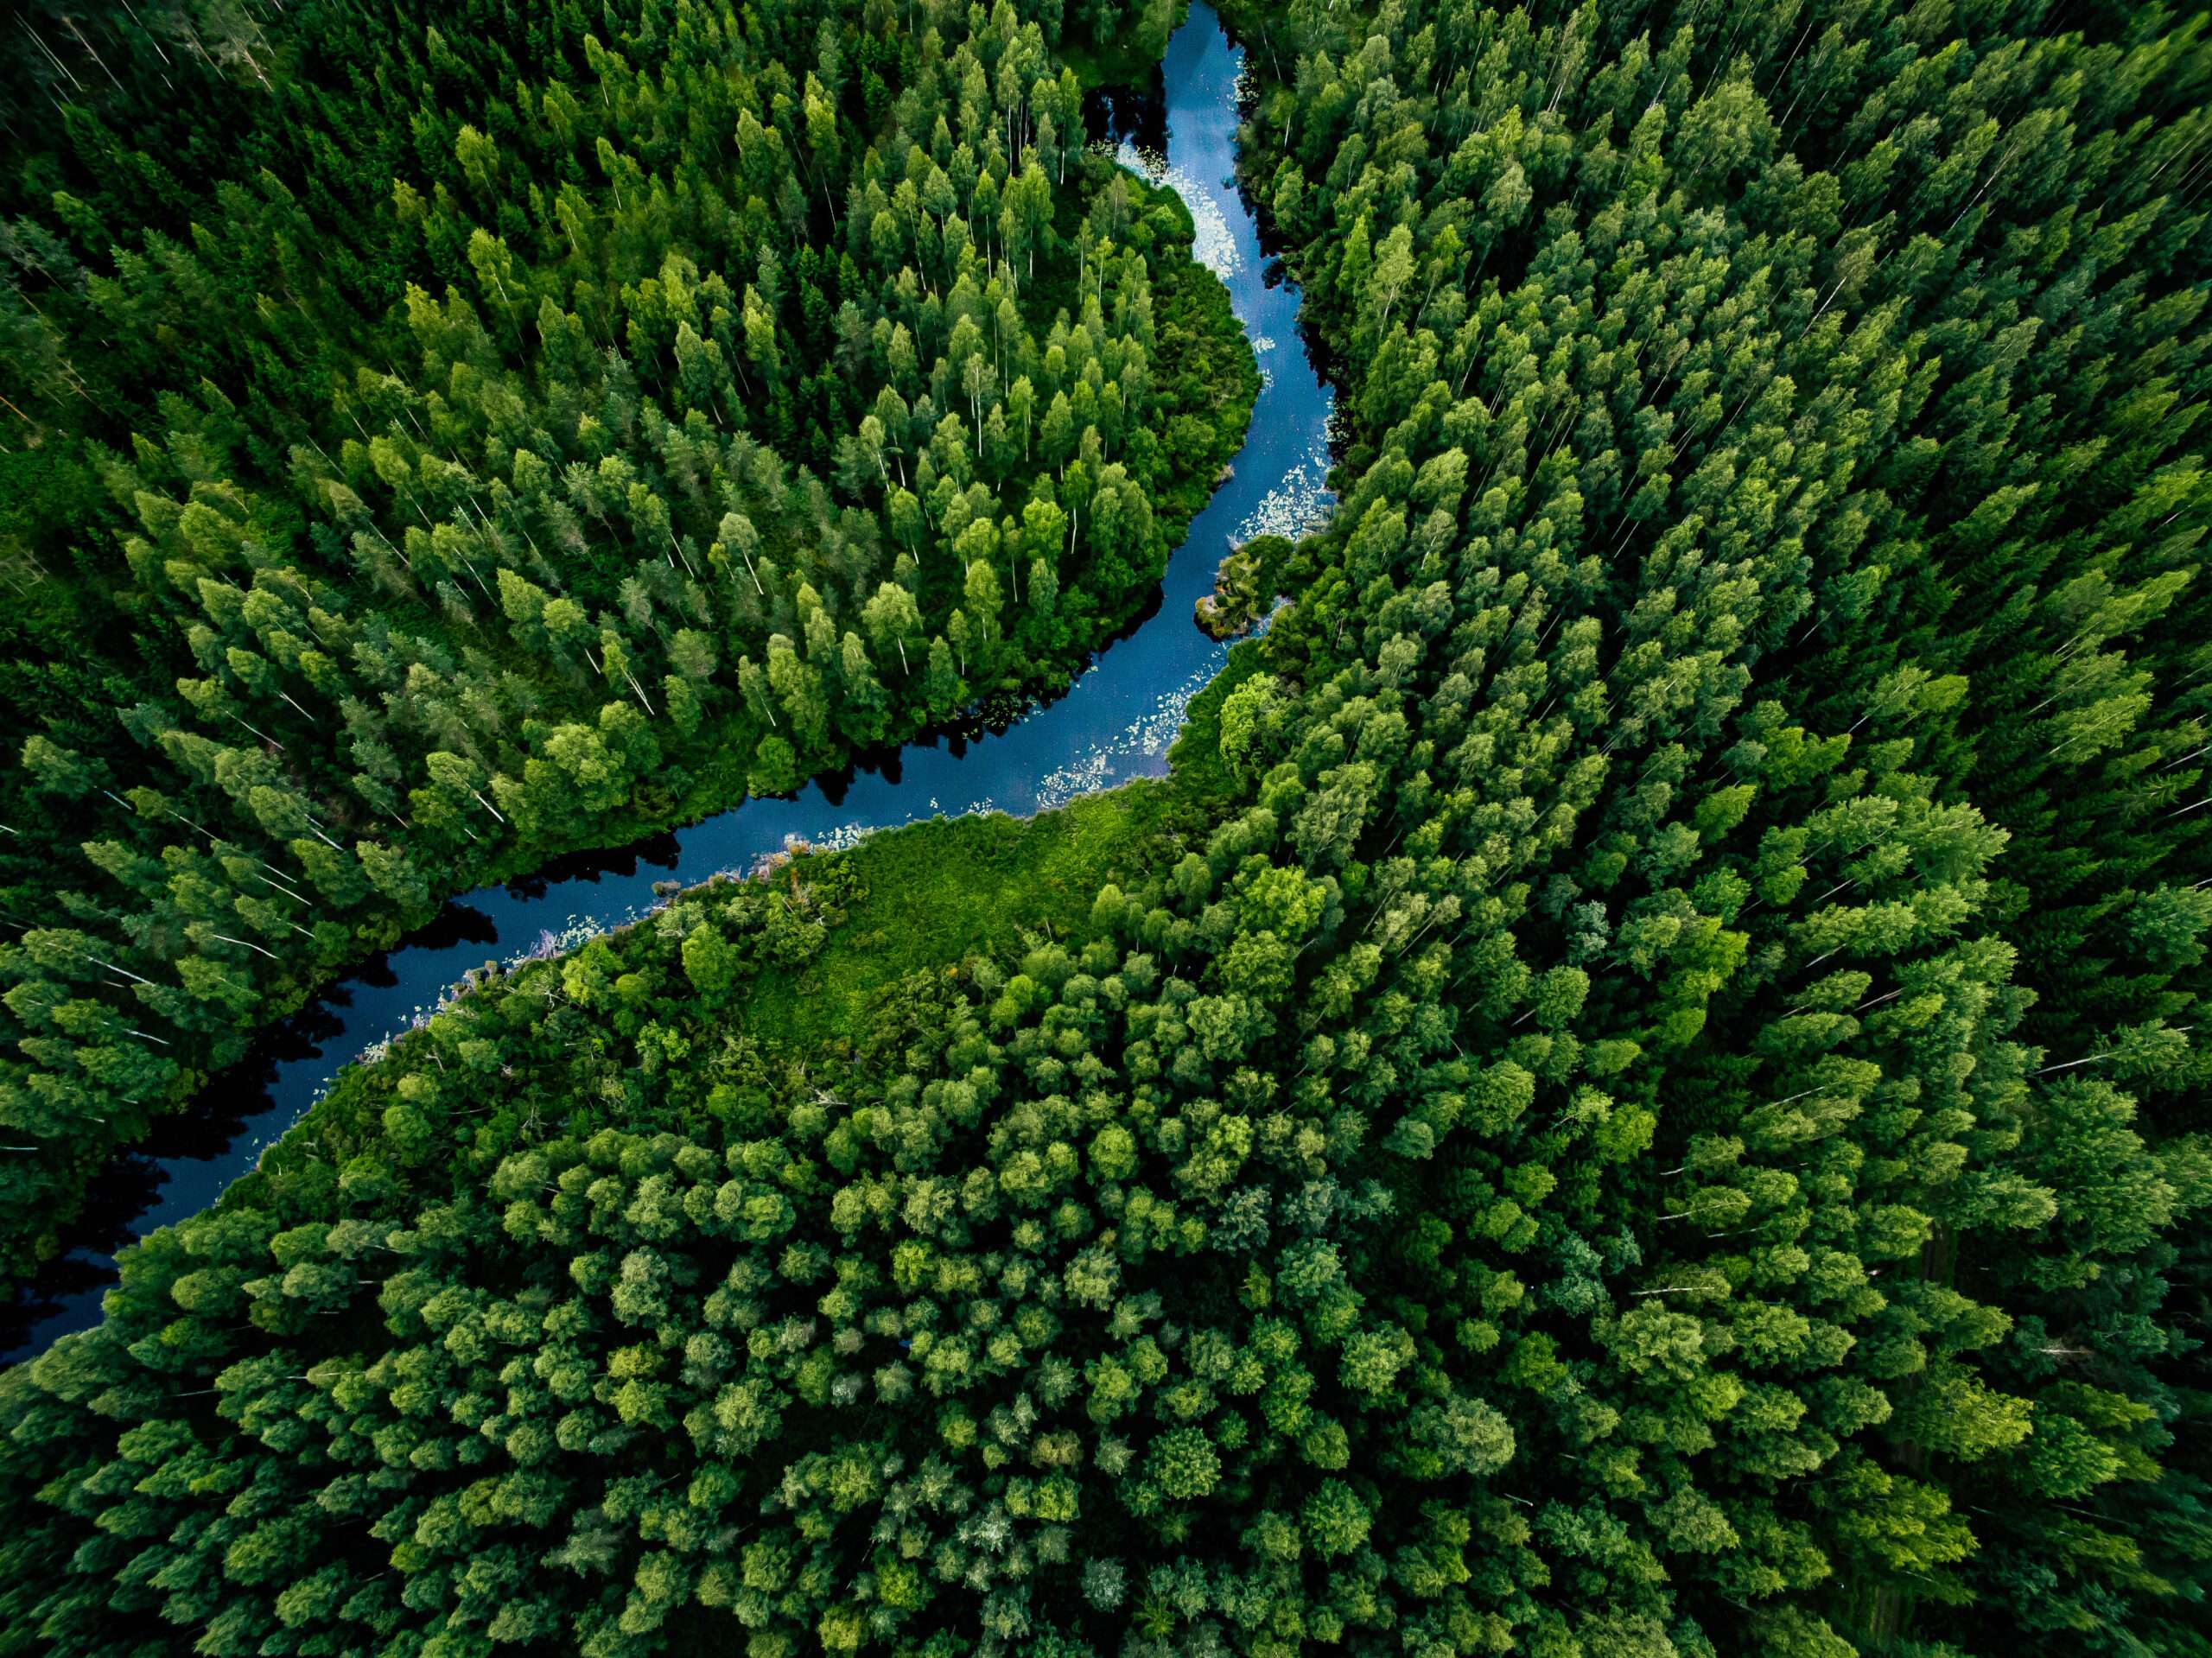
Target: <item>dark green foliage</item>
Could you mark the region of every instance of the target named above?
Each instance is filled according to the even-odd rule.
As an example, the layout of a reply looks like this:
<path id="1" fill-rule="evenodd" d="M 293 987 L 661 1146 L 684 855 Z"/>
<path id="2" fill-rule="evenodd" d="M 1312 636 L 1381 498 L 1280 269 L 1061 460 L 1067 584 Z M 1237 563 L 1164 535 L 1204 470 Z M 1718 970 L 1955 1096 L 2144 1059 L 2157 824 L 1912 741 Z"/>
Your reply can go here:
<path id="1" fill-rule="evenodd" d="M 137 1250 L 105 1324 L 6 1379 L 7 1638 L 22 1652 L 651 1650 L 1293 1654 L 1306 1648 L 1578 1658 L 2202 1653 L 2212 1550 L 2204 1432 L 2206 826 L 2203 409 L 2208 223 L 2193 201 L 2211 65 L 2195 25 L 2130 9 L 1630 6 L 1529 14 L 1415 3 L 1364 11 L 1304 3 L 1244 19 L 1257 77 L 1243 154 L 1342 382 L 1348 449 L 1334 522 L 1280 559 L 1283 610 L 1211 711 L 1211 823 L 1097 892 L 1080 921 L 889 985 L 868 1039 L 825 1055 L 769 1040 L 760 987 L 854 950 L 859 859 L 694 892 L 625 934 L 481 985 L 340 1088 L 221 1207 Z"/>

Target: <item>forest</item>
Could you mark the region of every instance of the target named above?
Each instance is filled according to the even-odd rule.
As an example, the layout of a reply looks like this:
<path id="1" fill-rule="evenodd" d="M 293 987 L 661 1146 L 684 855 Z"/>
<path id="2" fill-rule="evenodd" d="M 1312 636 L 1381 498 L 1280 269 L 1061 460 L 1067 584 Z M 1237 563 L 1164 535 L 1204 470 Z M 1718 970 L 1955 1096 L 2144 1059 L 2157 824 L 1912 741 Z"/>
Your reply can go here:
<path id="1" fill-rule="evenodd" d="M 59 147 L 16 158 L 1 316 L 13 435 L 0 480 L 0 553 L 17 600 L 0 619 L 0 700 L 27 738 L 0 786 L 0 912 L 16 931 L 1 952 L 1 1270 L 45 1255 L 102 1161 L 246 1051 L 250 1032 L 469 887 L 794 785 L 925 730 L 999 717 L 1057 688 L 1137 612 L 1241 434 L 1256 380 L 1219 288 L 1192 264 L 1180 204 L 1086 154 L 1077 79 L 1009 9 L 914 35 L 878 7 L 832 23 L 639 5 L 620 32 L 573 4 L 524 30 L 502 0 L 471 5 L 311 4 L 282 28 L 286 73 L 257 96 L 207 67 L 60 105 Z"/>
<path id="2" fill-rule="evenodd" d="M 893 861 L 868 846 L 701 884 L 567 955 L 489 970 L 335 1088 L 217 1207 L 130 1250 L 101 1324 L 0 1375 L 0 1654 L 888 1655 L 1926 1658 L 2212 1654 L 2207 968 L 2212 899 L 2212 617 L 2203 594 L 2212 53 L 2204 16 L 2108 0 L 1535 0 L 1231 1 L 1241 173 L 1338 397 L 1334 511 L 1318 531 L 1244 548 L 1223 593 L 1265 626 L 1193 705 L 1147 831 L 1098 853 L 1079 912 L 901 973 L 833 1038 L 782 1011 L 862 948 Z M 99 91 L 98 31 L 12 74 L 6 527 L 19 588 L 5 685 L 25 735 L 8 819 L 9 1140 L 0 1215 L 27 1261 L 86 1171 L 309 983 L 460 887 L 562 844 L 560 802 L 611 839 L 1061 679 L 1141 600 L 1243 430 L 1255 376 L 1185 213 L 1081 142 L 1084 79 L 1166 48 L 1154 10 L 842 0 L 804 17 L 699 1 L 454 6 L 147 7 L 237 41 L 164 98 L 150 48 Z"/>

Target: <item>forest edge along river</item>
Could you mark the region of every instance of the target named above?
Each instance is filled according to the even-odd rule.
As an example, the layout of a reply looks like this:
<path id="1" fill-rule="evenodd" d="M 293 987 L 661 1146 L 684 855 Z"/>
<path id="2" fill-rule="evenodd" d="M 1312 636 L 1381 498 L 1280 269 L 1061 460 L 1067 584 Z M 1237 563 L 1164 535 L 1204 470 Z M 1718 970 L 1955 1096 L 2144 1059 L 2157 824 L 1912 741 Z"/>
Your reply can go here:
<path id="1" fill-rule="evenodd" d="M 429 927 L 359 969 L 264 1037 L 261 1060 L 214 1080 L 192 1110 L 157 1126 L 152 1142 L 124 1157 L 93 1194 L 76 1243 L 22 1289 L 1 1339 L 12 1363 L 96 1322 L 116 1271 L 108 1250 L 207 1208 L 318 1099 L 345 1066 L 429 1014 L 472 968 L 567 950 L 654 908 L 659 886 L 748 870 L 798 842 L 819 849 L 849 845 L 868 833 L 938 817 L 997 811 L 1026 816 L 1140 777 L 1161 775 L 1189 701 L 1221 670 L 1230 648 L 1200 632 L 1192 613 L 1230 546 L 1264 532 L 1296 535 L 1325 507 L 1331 395 L 1314 371 L 1297 332 L 1298 291 L 1268 281 L 1256 225 L 1233 183 L 1242 60 L 1210 6 L 1196 3 L 1166 49 L 1158 101 L 1126 92 L 1098 100 L 1122 162 L 1178 192 L 1195 220 L 1194 255 L 1223 281 L 1261 366 L 1261 389 L 1243 447 L 1166 569 L 1157 604 L 1140 626 L 1103 651 L 1065 694 L 1001 731 L 907 745 L 875 768 L 812 781 L 793 797 L 760 798 L 620 853 L 561 860 L 533 878 L 476 890 L 451 901 Z M 1165 154 L 1147 143 L 1164 114 Z"/>

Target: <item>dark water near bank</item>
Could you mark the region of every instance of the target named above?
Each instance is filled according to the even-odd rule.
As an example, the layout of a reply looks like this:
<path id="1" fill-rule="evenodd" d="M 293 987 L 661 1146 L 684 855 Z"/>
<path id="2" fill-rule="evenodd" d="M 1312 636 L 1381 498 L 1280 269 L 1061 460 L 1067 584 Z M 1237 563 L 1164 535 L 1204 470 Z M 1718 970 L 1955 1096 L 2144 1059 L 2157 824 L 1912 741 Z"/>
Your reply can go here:
<path id="1" fill-rule="evenodd" d="M 160 1124 L 146 1145 L 118 1160 L 96 1186 L 75 1243 L 0 1318 L 0 1340 L 17 1359 L 97 1320 L 118 1247 L 207 1206 L 309 1107 L 344 1065 L 433 1009 L 448 987 L 485 962 L 565 947 L 652 906 L 655 883 L 744 870 L 797 839 L 818 847 L 847 844 L 869 829 L 991 810 L 1024 816 L 1134 778 L 1160 774 L 1187 702 L 1220 669 L 1227 651 L 1198 632 L 1191 616 L 1229 544 L 1264 530 L 1295 534 L 1323 506 L 1330 395 L 1306 357 L 1296 327 L 1298 291 L 1268 283 L 1256 227 L 1233 187 L 1236 84 L 1242 61 L 1210 7 L 1199 3 L 1170 41 L 1154 94 L 1124 92 L 1096 100 L 1102 124 L 1128 163 L 1176 188 L 1192 209 L 1198 258 L 1220 275 L 1257 353 L 1263 382 L 1244 448 L 1166 569 L 1158 603 L 1142 625 L 1102 652 L 1065 695 L 998 734 L 907 746 L 880 765 L 810 785 L 793 799 L 758 800 L 620 853 L 562 859 L 527 880 L 467 893 L 399 947 L 373 960 L 261 1041 L 259 1059 L 217 1080 L 189 1112 Z"/>

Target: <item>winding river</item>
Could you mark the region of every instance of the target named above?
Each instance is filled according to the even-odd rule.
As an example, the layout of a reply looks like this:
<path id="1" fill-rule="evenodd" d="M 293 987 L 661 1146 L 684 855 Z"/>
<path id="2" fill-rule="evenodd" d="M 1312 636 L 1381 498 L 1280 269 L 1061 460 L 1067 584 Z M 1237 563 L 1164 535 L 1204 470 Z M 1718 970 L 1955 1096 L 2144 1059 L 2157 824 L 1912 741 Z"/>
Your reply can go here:
<path id="1" fill-rule="evenodd" d="M 1141 776 L 1160 775 L 1189 701 L 1222 666 L 1227 650 L 1197 630 L 1192 614 L 1229 545 L 1264 530 L 1295 534 L 1324 507 L 1331 394 L 1307 360 L 1296 328 L 1297 289 L 1268 283 L 1255 224 L 1232 184 L 1241 51 L 1230 43 L 1213 10 L 1200 0 L 1170 41 L 1163 64 L 1165 155 L 1116 132 L 1122 162 L 1179 191 L 1197 223 L 1196 256 L 1223 279 L 1256 354 L 1263 381 L 1244 448 L 1165 571 L 1159 603 L 1141 626 L 1103 651 L 1066 694 L 999 734 L 908 745 L 881 767 L 814 783 L 791 799 L 759 799 L 614 856 L 567 860 L 529 880 L 479 890 L 453 901 L 430 926 L 340 983 L 262 1042 L 263 1062 L 219 1078 L 192 1111 L 157 1127 L 155 1140 L 121 1159 L 94 1193 L 77 1243 L 25 1290 L 0 1332 L 12 1362 L 97 1321 L 118 1247 L 209 1206 L 366 1049 L 427 1014 L 463 973 L 490 960 L 566 948 L 650 908 L 657 882 L 696 883 L 802 840 L 816 847 L 847 845 L 869 831 L 930 818 L 995 810 L 1026 816 Z M 1157 131 L 1160 108 L 1147 103 L 1140 125 Z"/>

